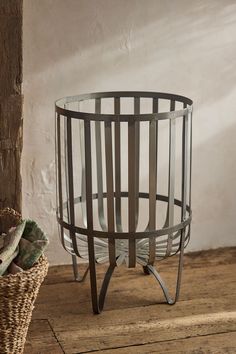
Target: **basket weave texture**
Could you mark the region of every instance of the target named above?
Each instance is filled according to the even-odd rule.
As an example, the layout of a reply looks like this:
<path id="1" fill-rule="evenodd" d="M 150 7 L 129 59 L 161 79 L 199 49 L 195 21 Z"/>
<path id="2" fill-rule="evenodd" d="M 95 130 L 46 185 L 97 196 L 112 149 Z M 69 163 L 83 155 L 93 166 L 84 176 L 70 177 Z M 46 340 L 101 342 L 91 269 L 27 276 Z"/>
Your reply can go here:
<path id="1" fill-rule="evenodd" d="M 0 277 L 0 354 L 19 354 L 23 353 L 26 337 L 31 319 L 34 304 L 41 284 L 46 276 L 48 268 L 48 262 L 45 256 L 41 256 L 38 262 L 30 269 L 13 275 L 10 274 L 6 276 Z"/>
<path id="2" fill-rule="evenodd" d="M 25 270 L 16 274 L 9 274 L 5 276 L 0 276 L 0 354 L 19 354 L 23 353 L 28 329 L 31 319 L 35 301 L 41 284 L 46 276 L 48 268 L 48 262 L 45 256 L 43 254 L 35 265 L 27 270 Z M 6 233 L 10 227 L 15 226 L 21 221 L 21 215 L 13 209 L 9 208 L 0 210 L 0 232 Z"/>

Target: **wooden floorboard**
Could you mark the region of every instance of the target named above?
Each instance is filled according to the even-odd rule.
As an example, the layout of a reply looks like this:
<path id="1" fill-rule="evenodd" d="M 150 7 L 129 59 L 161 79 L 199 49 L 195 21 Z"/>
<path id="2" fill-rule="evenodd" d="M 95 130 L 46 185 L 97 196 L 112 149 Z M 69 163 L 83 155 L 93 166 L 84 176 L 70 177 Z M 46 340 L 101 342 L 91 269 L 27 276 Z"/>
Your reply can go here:
<path id="1" fill-rule="evenodd" d="M 109 350 L 96 351 L 97 354 L 107 354 L 111 353 L 116 354 L 149 354 L 153 353 L 166 354 L 201 354 L 205 353 L 210 354 L 235 354 L 236 342 L 236 332 L 229 332 L 231 333 L 216 334 L 197 337 L 193 337 L 182 340 L 171 340 L 162 342 L 136 346 L 120 348 Z"/>
<path id="2" fill-rule="evenodd" d="M 89 282 L 89 276 L 83 284 L 73 282 L 71 266 L 63 266 L 51 267 L 47 278 L 41 288 L 33 315 L 33 320 L 27 337 L 26 354 L 63 353 L 67 354 L 96 352 L 101 353 L 192 353 L 196 354 L 209 353 L 236 353 L 236 279 L 235 275 L 236 263 L 236 247 L 186 254 L 180 298 L 179 302 L 173 306 L 165 304 L 162 292 L 152 276 L 143 276 L 141 267 L 134 269 L 128 269 L 123 266 L 117 269 L 111 282 L 108 293 L 104 310 L 101 315 L 95 316 L 91 313 Z M 174 257 L 158 264 L 158 269 L 173 292 L 178 257 Z M 98 266 L 98 283 L 100 284 L 105 270 L 105 266 Z"/>
<path id="3" fill-rule="evenodd" d="M 59 354 L 64 353 L 59 343 L 56 338 L 52 329 L 47 319 L 41 320 L 32 320 L 29 330 L 25 347 L 25 354 L 32 354 L 36 353 L 45 354 Z"/>

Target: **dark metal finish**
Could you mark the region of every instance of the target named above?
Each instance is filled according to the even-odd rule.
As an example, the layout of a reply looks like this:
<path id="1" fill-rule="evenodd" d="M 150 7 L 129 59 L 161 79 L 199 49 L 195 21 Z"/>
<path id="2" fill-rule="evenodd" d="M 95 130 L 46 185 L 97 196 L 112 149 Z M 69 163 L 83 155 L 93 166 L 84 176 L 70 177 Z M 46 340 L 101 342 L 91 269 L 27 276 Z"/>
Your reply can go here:
<path id="1" fill-rule="evenodd" d="M 136 168 L 136 142 L 135 135 L 136 127 L 135 122 L 130 120 L 128 123 L 128 221 L 129 219 L 128 226 L 129 234 L 134 234 L 136 227 L 136 206 L 137 208 L 136 199 L 136 174 L 135 176 Z M 136 258 L 136 240 L 133 238 L 129 238 L 129 267 L 134 267 Z"/>
<path id="2" fill-rule="evenodd" d="M 55 123 L 56 129 L 56 135 L 55 133 L 56 141 L 56 168 L 57 176 L 56 180 L 57 184 L 56 185 L 56 189 L 58 197 L 57 198 L 57 203 L 59 203 L 59 215 L 61 220 L 63 220 L 63 207 L 62 186 L 62 179 L 61 158 L 61 138 L 60 119 L 60 115 L 56 113 L 56 125 Z M 64 248 L 65 250 L 66 248 L 63 235 L 64 235 L 63 225 L 60 225 L 60 231 L 61 241 Z"/>
<path id="3" fill-rule="evenodd" d="M 116 213 L 116 225 L 117 231 L 122 232 L 121 208 L 121 159 L 121 155 L 120 148 L 121 150 L 120 141 L 120 122 L 115 122 L 115 189 L 116 195 L 115 199 Z M 120 113 L 120 99 L 121 98 L 118 97 L 114 98 L 114 110 L 115 114 L 119 115 Z"/>
<path id="4" fill-rule="evenodd" d="M 107 195 L 107 213 L 108 227 L 108 231 L 109 233 L 113 233 L 115 229 L 114 214 L 114 199 L 113 176 L 113 169 L 112 146 L 112 141 L 111 122 L 105 122 L 105 140 L 106 162 L 106 173 Z M 116 265 L 116 256 L 115 239 L 111 237 L 110 237 L 108 241 L 109 251 L 109 258 L 111 266 L 115 267 Z"/>
<path id="5" fill-rule="evenodd" d="M 175 119 L 173 119 L 169 121 L 170 126 L 169 127 L 169 171 L 168 190 L 168 194 L 169 198 L 168 203 L 167 220 L 167 224 L 170 228 L 174 223 L 174 204 L 175 182 L 175 156 L 176 134 L 176 123 Z M 168 237 L 167 245 L 166 256 L 170 256 L 172 248 L 173 234 L 169 234 Z M 171 100 L 170 103 L 170 111 L 174 111 L 175 107 L 175 101 Z"/>
<path id="6" fill-rule="evenodd" d="M 129 267 L 135 267 L 136 263 L 142 265 L 146 274 L 152 274 L 160 284 L 167 302 L 174 305 L 179 296 L 184 250 L 190 238 L 191 210 L 192 113 L 192 100 L 182 96 L 164 93 L 142 92 L 105 92 L 69 97 L 56 101 L 56 126 L 57 202 L 57 217 L 63 247 L 71 253 L 75 279 L 80 282 L 85 278 L 88 268 L 83 277 L 79 275 L 76 256 L 86 258 L 89 262 L 92 302 L 94 314 L 102 311 L 109 283 L 115 267 L 125 261 Z M 157 193 L 159 182 L 158 177 L 162 170 L 159 165 L 159 155 L 160 125 L 163 120 L 167 120 L 169 124 L 169 143 L 166 147 L 169 153 L 168 170 L 168 190 L 167 195 Z M 156 261 L 180 253 L 175 296 L 171 297 L 164 282 L 154 266 Z M 140 191 L 141 183 L 142 162 L 140 158 L 142 151 L 140 143 L 142 136 L 142 122 L 148 122 L 148 161 L 147 180 L 148 192 Z M 177 130 L 177 121 L 182 122 L 181 159 L 181 199 L 176 198 L 176 165 L 178 157 L 176 152 Z M 100 292 L 98 295 L 96 272 L 96 263 L 109 263 Z M 121 150 L 125 148 L 121 144 L 122 126 L 127 125 L 127 170 L 121 160 Z M 80 169 L 81 190 L 80 195 L 74 195 L 76 180 L 73 163 L 79 157 Z M 133 114 L 121 114 L 122 98 L 133 98 Z M 164 226 L 160 228 L 157 223 L 159 212 L 158 203 L 166 203 L 166 214 Z M 145 211 L 142 206 L 146 199 L 148 203 L 148 220 L 146 228 L 139 230 L 140 219 Z M 141 113 L 142 98 L 152 99 L 152 113 Z M 105 114 L 102 108 L 102 99 L 113 99 L 113 113 Z M 80 105 L 83 101 L 92 101 L 95 108 L 93 113 L 81 112 Z M 169 112 L 160 112 L 160 100 L 169 101 Z M 74 139 L 72 122 L 79 125 L 80 134 Z M 80 148 L 80 157 L 74 147 L 73 140 L 78 141 Z M 125 205 L 128 206 L 127 227 L 123 215 Z M 121 185 L 127 176 L 127 190 Z M 176 110 L 176 103 L 181 103 L 183 108 Z M 61 142 L 64 135 L 64 152 Z M 63 132 L 61 121 L 65 121 Z M 95 130 L 93 135 L 92 124 L 94 124 Z M 95 148 L 95 157 L 91 155 Z M 78 109 L 74 109 L 76 102 Z M 96 185 L 97 191 L 93 191 Z M 178 208 L 180 216 L 178 220 Z"/>
<path id="7" fill-rule="evenodd" d="M 106 231 L 107 230 L 107 226 L 105 222 L 104 211 L 104 206 L 102 194 L 103 192 L 103 185 L 102 160 L 102 156 L 101 135 L 101 122 L 97 121 L 95 123 L 95 130 L 96 148 L 96 152 L 97 172 L 97 180 L 98 200 L 98 206 L 99 220 L 102 230 Z M 100 114 L 101 112 L 101 98 L 100 100 L 99 98 L 95 100 L 95 110 L 96 114 Z"/>
<path id="8" fill-rule="evenodd" d="M 156 208 L 157 174 L 157 158 L 158 154 L 157 153 L 158 143 L 157 138 L 158 140 L 158 121 L 153 120 L 149 124 L 149 222 L 148 227 L 149 231 L 154 231 L 156 228 Z M 148 263 L 152 265 L 154 264 L 156 255 L 156 240 L 155 236 L 149 239 L 149 259 Z M 158 113 L 158 100 L 153 98 L 153 113 Z"/>

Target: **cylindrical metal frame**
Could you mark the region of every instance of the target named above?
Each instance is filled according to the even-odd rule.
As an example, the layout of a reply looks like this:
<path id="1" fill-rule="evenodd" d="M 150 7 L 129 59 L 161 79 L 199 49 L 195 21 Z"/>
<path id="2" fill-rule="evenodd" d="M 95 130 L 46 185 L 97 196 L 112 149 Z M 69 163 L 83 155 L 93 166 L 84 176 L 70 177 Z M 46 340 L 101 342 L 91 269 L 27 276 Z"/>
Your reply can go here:
<path id="1" fill-rule="evenodd" d="M 88 94 L 63 98 L 57 101 L 55 106 L 56 114 L 56 152 L 57 174 L 57 218 L 63 247 L 72 254 L 74 274 L 76 280 L 80 281 L 85 278 L 79 276 L 76 258 L 81 256 L 77 242 L 78 238 L 82 239 L 87 249 L 89 263 L 91 287 L 91 294 L 94 313 L 99 313 L 103 308 L 105 297 L 111 276 L 115 268 L 124 259 L 116 253 L 121 241 L 127 240 L 128 267 L 134 267 L 137 262 L 143 265 L 145 274 L 153 274 L 159 283 L 169 304 L 175 303 L 179 295 L 184 250 L 190 238 L 191 206 L 192 100 L 185 97 L 166 93 L 142 92 L 106 92 Z M 169 121 L 168 195 L 157 194 L 158 141 L 159 137 L 159 123 L 162 119 Z M 159 274 L 154 267 L 155 260 L 171 256 L 179 252 L 179 262 L 176 291 L 174 299 L 170 297 L 166 286 Z M 149 193 L 140 192 L 139 188 L 140 164 L 140 122 L 149 122 Z M 80 129 L 81 171 L 81 195 L 75 197 L 74 188 L 74 174 L 73 163 L 74 159 L 72 122 L 79 119 Z M 97 241 L 107 246 L 109 266 L 105 275 L 99 298 L 97 289 L 96 272 L 96 258 L 95 245 Z M 182 153 L 181 200 L 175 197 L 176 125 L 177 119 L 182 121 Z M 128 126 L 128 190 L 123 191 L 121 187 L 121 122 L 126 122 Z M 136 230 L 140 213 L 139 202 L 141 198 L 148 199 L 149 211 L 149 221 L 147 227 L 141 231 Z M 93 193 L 92 172 L 92 147 L 91 124 L 94 120 L 95 124 L 95 137 L 97 184 L 97 192 Z M 167 203 L 166 221 L 161 229 L 156 228 L 156 205 L 158 200 Z M 128 231 L 124 231 L 122 225 L 122 198 L 128 198 Z M 133 114 L 121 114 L 121 102 L 122 98 L 133 98 Z M 140 112 L 140 102 L 141 98 L 148 98 L 152 100 L 152 113 L 144 114 Z M 113 114 L 102 114 L 101 103 L 104 98 L 113 99 Z M 79 107 L 80 103 L 88 100 L 94 100 L 94 113 L 81 112 Z M 93 213 L 93 199 L 97 199 L 98 216 L 100 225 L 100 230 L 94 226 Z M 103 188 L 102 145 L 103 137 L 104 141 L 106 174 L 106 192 Z M 76 204 L 81 204 L 83 219 L 83 225 L 77 225 L 75 215 L 75 208 Z M 159 100 L 169 100 L 169 112 L 163 112 L 159 111 Z M 174 207 L 181 208 L 181 221 L 175 224 L 174 213 Z M 141 246 L 145 246 L 146 254 L 141 255 L 137 252 Z M 67 174 L 64 183 L 62 176 L 62 164 Z M 107 203 L 107 214 L 105 219 L 104 206 L 104 198 Z M 66 188 L 66 200 L 63 196 L 62 188 Z M 104 126 L 104 136 L 101 133 L 102 122 Z M 180 109 L 175 109 L 177 104 L 181 105 Z M 65 234 L 64 230 L 68 230 L 69 236 Z M 77 109 L 73 109 L 77 103 Z"/>

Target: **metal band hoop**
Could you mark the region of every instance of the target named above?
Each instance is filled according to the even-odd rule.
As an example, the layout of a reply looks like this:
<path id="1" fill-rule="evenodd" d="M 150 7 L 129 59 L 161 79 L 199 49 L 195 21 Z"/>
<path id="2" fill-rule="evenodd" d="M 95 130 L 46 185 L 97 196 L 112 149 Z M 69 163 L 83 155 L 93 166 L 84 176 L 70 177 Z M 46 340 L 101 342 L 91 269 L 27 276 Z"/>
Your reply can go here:
<path id="1" fill-rule="evenodd" d="M 83 281 L 89 269 L 80 277 L 76 256 L 86 258 L 89 264 L 92 302 L 94 314 L 102 311 L 109 283 L 115 267 L 125 261 L 129 267 L 135 267 L 138 262 L 143 268 L 145 274 L 152 274 L 161 286 L 167 302 L 171 304 L 175 303 L 179 296 L 184 250 L 190 238 L 192 213 L 191 206 L 192 133 L 192 100 L 184 96 L 158 92 L 126 91 L 122 92 L 101 92 L 68 97 L 56 101 L 55 108 L 57 191 L 57 218 L 62 245 L 72 256 L 74 274 L 76 281 Z M 156 261 L 172 256 L 179 253 L 179 261 L 176 291 L 173 300 L 169 295 L 167 287 L 154 266 Z M 167 175 L 167 194 L 158 194 L 159 176 L 159 148 L 161 137 L 161 124 L 168 123 L 168 138 L 166 150 L 168 154 Z M 148 126 L 148 150 L 147 191 L 140 191 L 142 164 L 141 158 L 143 130 L 145 125 Z M 99 297 L 97 286 L 96 263 L 109 262 Z M 177 198 L 176 181 L 176 161 L 180 161 L 181 180 L 180 197 Z M 165 220 L 161 226 L 157 225 L 158 209 L 160 204 L 165 205 L 166 213 Z M 139 228 L 140 219 L 145 211 L 142 206 L 147 201 L 148 222 L 143 230 Z M 125 146 L 127 150 L 127 168 L 124 169 L 122 150 L 124 146 L 124 126 L 127 131 Z M 151 103 L 151 112 L 143 112 L 143 99 Z M 124 113 L 124 102 L 127 98 L 131 102 L 132 110 Z M 104 108 L 104 103 L 109 101 L 112 106 L 108 114 Z M 87 103 L 92 103 L 93 109 L 87 110 L 80 108 Z M 169 106 L 164 112 L 160 108 L 162 101 Z M 125 207 L 127 211 L 127 220 L 125 225 L 124 216 Z M 124 175 L 127 175 L 127 185 L 123 185 Z M 176 156 L 179 148 L 181 156 Z M 176 131 L 180 125 L 180 134 Z"/>

